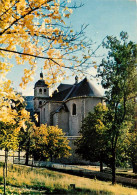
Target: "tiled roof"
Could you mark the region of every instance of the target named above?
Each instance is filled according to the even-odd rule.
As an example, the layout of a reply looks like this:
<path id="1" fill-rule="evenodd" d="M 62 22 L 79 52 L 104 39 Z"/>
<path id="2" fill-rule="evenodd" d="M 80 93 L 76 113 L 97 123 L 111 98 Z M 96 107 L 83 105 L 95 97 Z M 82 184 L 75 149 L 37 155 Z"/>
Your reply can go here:
<path id="1" fill-rule="evenodd" d="M 63 101 L 64 99 L 67 95 L 71 89 L 73 87 L 71 87 L 67 89 L 66 90 L 55 93 L 53 95 L 50 100 L 57 101 Z"/>
<path id="2" fill-rule="evenodd" d="M 94 86 L 87 78 L 83 79 L 82 81 L 75 85 L 75 87 L 72 92 L 68 98 L 72 97 L 85 96 L 100 97 L 102 96 L 100 93 Z"/>
<path id="3" fill-rule="evenodd" d="M 74 85 L 67 84 L 63 84 L 61 83 L 58 87 L 58 91 L 61 92 L 59 91 L 63 91 L 73 86 Z"/>

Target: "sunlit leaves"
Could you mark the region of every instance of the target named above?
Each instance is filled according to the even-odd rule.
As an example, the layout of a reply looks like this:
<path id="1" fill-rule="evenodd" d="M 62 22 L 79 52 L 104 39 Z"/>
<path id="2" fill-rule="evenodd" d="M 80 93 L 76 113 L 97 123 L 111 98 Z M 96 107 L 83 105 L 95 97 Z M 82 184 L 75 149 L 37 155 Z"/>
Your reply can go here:
<path id="1" fill-rule="evenodd" d="M 32 139 L 33 140 L 32 153 L 34 157 L 34 159 L 41 159 L 43 160 L 48 159 L 52 160 L 52 158 L 57 158 L 66 157 L 70 155 L 70 148 L 68 145 L 68 141 L 61 129 L 60 129 L 56 126 L 47 126 L 46 124 L 36 128 L 35 129 L 33 132 Z"/>

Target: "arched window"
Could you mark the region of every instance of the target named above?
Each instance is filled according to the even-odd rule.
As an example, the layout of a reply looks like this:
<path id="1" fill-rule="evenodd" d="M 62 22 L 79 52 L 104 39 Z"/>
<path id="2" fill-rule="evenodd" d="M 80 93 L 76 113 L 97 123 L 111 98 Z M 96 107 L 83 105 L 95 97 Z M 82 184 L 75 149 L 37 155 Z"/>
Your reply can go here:
<path id="1" fill-rule="evenodd" d="M 41 95 L 42 93 L 42 89 L 40 87 L 39 92 Z"/>
<path id="2" fill-rule="evenodd" d="M 43 105 L 42 104 L 42 101 L 39 101 L 39 106 Z"/>
<path id="3" fill-rule="evenodd" d="M 46 93 L 46 89 L 44 89 L 44 93 Z"/>
<path id="4" fill-rule="evenodd" d="M 76 105 L 75 102 L 72 106 L 72 115 L 76 115 Z"/>

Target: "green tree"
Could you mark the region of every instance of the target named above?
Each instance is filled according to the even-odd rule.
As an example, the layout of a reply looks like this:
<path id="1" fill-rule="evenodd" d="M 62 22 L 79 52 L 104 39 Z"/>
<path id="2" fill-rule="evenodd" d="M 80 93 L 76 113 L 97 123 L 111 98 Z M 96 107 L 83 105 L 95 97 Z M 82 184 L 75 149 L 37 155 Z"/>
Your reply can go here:
<path id="1" fill-rule="evenodd" d="M 108 109 L 100 103 L 94 108 L 94 112 L 92 113 L 90 112 L 87 116 L 82 122 L 81 131 L 80 129 L 81 138 L 75 142 L 76 147 L 77 145 L 76 153 L 77 153 L 83 157 L 81 158 L 87 159 L 85 160 L 90 160 L 91 162 L 95 162 L 99 161 L 100 163 L 100 171 L 103 171 L 103 163 L 109 164 L 109 160 L 108 162 L 109 156 L 108 158 L 109 154 L 108 131 L 108 127 L 106 126 L 107 118 L 106 119 Z"/>
<path id="2" fill-rule="evenodd" d="M 34 158 L 34 160 L 42 160 L 49 159 L 52 161 L 53 157 L 54 159 L 59 158 L 66 157 L 70 155 L 70 148 L 68 145 L 68 141 L 61 129 L 60 129 L 56 126 L 49 126 L 42 124 L 41 126 L 34 129 L 32 137 L 32 141 L 33 143 L 31 147 L 31 153 Z"/>
<path id="3" fill-rule="evenodd" d="M 94 112 L 92 113 L 90 112 L 86 118 L 82 121 L 82 126 L 80 131 L 81 135 L 80 139 L 76 141 L 76 145 L 77 147 L 76 152 L 80 155 L 86 160 L 90 160 L 91 162 L 95 162 L 99 161 L 100 163 L 100 171 L 103 171 L 103 164 L 104 162 L 107 166 L 111 167 L 112 163 L 111 143 L 111 139 L 112 135 L 110 130 L 112 126 L 112 123 L 110 118 L 110 114 L 107 106 L 103 105 L 100 103 L 95 107 L 94 108 Z M 127 149 L 129 146 L 127 145 L 129 141 L 129 134 L 130 136 L 129 130 L 131 126 L 131 124 L 123 123 L 123 124 L 121 132 L 122 132 L 118 140 L 117 144 L 116 157 L 117 155 L 116 164 L 118 166 L 126 166 L 129 159 L 127 155 Z"/>
<path id="4" fill-rule="evenodd" d="M 130 131 L 128 138 L 128 143 L 129 147 L 127 153 L 128 157 L 129 156 L 131 164 L 132 164 L 134 174 L 135 173 L 137 173 L 137 103 L 135 106 L 135 110 L 133 120 L 133 126 L 131 130 Z M 136 103 L 136 100 L 135 101 Z"/>
<path id="5" fill-rule="evenodd" d="M 111 152 L 112 158 L 111 162 L 112 174 L 112 182 L 114 185 L 116 181 L 115 177 L 116 161 L 117 156 L 116 155 L 116 151 L 118 147 L 118 140 L 120 139 L 121 135 L 125 133 L 123 129 L 127 123 L 126 121 L 132 121 L 132 115 L 134 107 L 134 98 L 137 94 L 137 87 L 136 62 L 136 55 L 137 51 L 136 48 L 136 44 L 130 41 L 128 43 L 128 36 L 126 32 L 121 32 L 120 35 L 121 40 L 118 40 L 116 37 L 110 36 L 107 37 L 107 41 L 102 45 L 109 50 L 108 53 L 107 59 L 103 59 L 98 69 L 98 76 L 102 78 L 101 83 L 104 89 L 107 89 L 105 95 L 106 93 L 106 100 L 108 104 L 109 113 L 110 117 L 109 117 L 112 124 L 110 128 L 110 137 L 109 139 L 111 143 Z"/>

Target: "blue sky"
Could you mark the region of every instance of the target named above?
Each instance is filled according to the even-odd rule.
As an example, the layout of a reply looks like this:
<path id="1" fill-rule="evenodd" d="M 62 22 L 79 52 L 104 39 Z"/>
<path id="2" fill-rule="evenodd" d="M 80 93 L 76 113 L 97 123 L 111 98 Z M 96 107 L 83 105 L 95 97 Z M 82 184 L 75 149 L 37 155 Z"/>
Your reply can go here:
<path id="1" fill-rule="evenodd" d="M 82 8 L 78 9 L 74 12 L 71 20 L 73 25 L 74 24 L 77 28 L 78 27 L 83 23 L 89 24 L 89 26 L 87 30 L 87 34 L 94 42 L 94 38 L 98 43 L 107 35 L 111 35 L 118 36 L 121 31 L 127 31 L 129 35 L 131 40 L 136 41 L 137 41 L 137 1 L 123 0 L 84 0 L 84 4 L 85 4 Z M 77 2 L 81 2 L 82 1 L 78 0 Z"/>
<path id="2" fill-rule="evenodd" d="M 74 30 L 79 30 L 81 25 L 83 24 L 87 24 L 89 25 L 87 29 L 86 28 L 86 33 L 87 37 L 95 42 L 96 42 L 96 46 L 101 43 L 101 42 L 105 36 L 110 35 L 119 36 L 120 32 L 124 31 L 128 32 L 129 38 L 131 40 L 135 42 L 137 42 L 137 0 L 82 0 L 76 0 L 77 3 L 81 3 L 80 2 L 84 3 L 84 6 L 74 11 L 70 19 L 71 24 L 74 26 Z M 20 88 L 19 90 L 18 84 L 22 75 L 22 72 L 19 66 L 17 67 L 13 69 L 15 73 L 10 74 L 9 76 L 12 81 L 13 79 L 13 84 L 16 90 L 21 91 Z M 38 67 L 37 72 L 33 82 L 29 83 L 28 86 L 25 91 L 22 91 L 24 95 L 33 95 L 33 88 L 34 84 L 39 78 L 39 74 L 41 70 L 41 66 Z M 70 78 L 70 82 L 74 82 L 74 78 Z M 103 53 L 103 48 L 99 51 Z M 96 80 L 92 82 L 96 83 Z"/>

